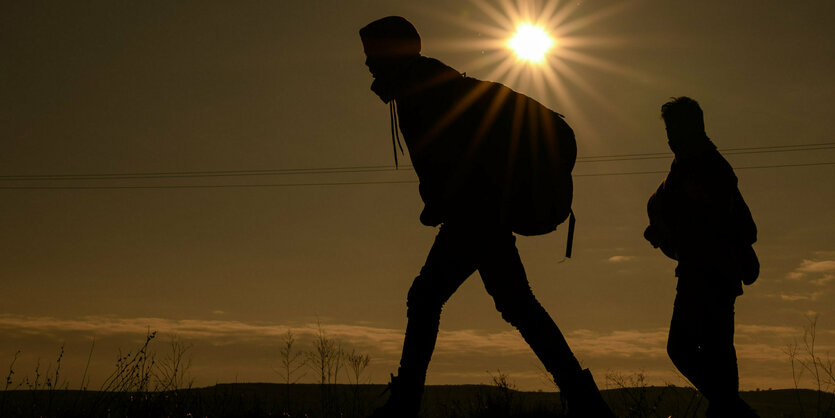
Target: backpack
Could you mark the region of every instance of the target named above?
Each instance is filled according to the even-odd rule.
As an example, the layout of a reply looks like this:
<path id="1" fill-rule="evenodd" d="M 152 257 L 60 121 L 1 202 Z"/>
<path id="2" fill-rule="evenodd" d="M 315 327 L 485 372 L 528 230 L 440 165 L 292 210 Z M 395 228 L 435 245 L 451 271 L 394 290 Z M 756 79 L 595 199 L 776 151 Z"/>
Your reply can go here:
<path id="1" fill-rule="evenodd" d="M 554 112 L 538 102 L 499 83 L 480 80 L 461 74 L 437 60 L 425 58 L 414 63 L 409 78 L 402 83 L 410 94 L 420 95 L 419 104 L 406 112 L 416 112 L 419 125 L 413 137 L 423 142 L 417 147 L 442 141 L 437 147 L 466 161 L 466 165 L 458 168 L 476 177 L 498 198 L 501 221 L 517 234 L 528 236 L 547 234 L 569 218 L 569 226 L 566 256 L 570 257 L 573 234 L 574 216 L 571 207 L 573 193 L 572 172 L 576 159 L 576 145 L 574 133 L 561 114 Z M 392 122 L 392 139 L 397 166 L 398 120 L 398 108 L 392 100 L 390 107 Z M 437 225 L 435 213 L 425 210 L 421 215 L 421 222 L 428 225 Z"/>
<path id="2" fill-rule="evenodd" d="M 460 81 L 465 92 L 478 96 L 474 103 L 465 110 L 462 118 L 479 127 L 473 141 L 483 142 L 487 148 L 482 155 L 488 172 L 493 174 L 490 178 L 502 192 L 505 214 L 513 231 L 521 235 L 543 235 L 555 230 L 570 215 L 573 190 L 571 175 L 577 155 L 577 148 L 573 131 L 562 115 L 549 109 L 535 100 L 498 83 L 478 80 L 470 77 L 462 77 Z"/>
<path id="3" fill-rule="evenodd" d="M 498 83 L 479 80 L 464 76 L 457 81 L 458 95 L 464 108 L 458 122 L 478 127 L 472 141 L 480 147 L 483 168 L 491 182 L 502 193 L 502 216 L 515 233 L 526 236 L 544 235 L 553 231 L 568 218 L 569 226 L 566 256 L 570 257 L 573 234 L 574 218 L 571 208 L 573 193 L 572 170 L 576 160 L 576 143 L 573 130 L 564 120 L 564 116 L 549 109 L 535 100 Z M 467 97 L 471 98 L 471 104 L 467 104 Z"/>
<path id="4" fill-rule="evenodd" d="M 740 247 L 733 255 L 734 261 L 733 266 L 735 275 L 746 285 L 751 285 L 756 281 L 759 275 L 760 267 L 759 261 L 753 246 L 757 239 L 757 229 L 751 213 L 738 188 L 737 187 L 732 203 L 732 210 L 731 210 L 735 235 L 739 237 Z"/>

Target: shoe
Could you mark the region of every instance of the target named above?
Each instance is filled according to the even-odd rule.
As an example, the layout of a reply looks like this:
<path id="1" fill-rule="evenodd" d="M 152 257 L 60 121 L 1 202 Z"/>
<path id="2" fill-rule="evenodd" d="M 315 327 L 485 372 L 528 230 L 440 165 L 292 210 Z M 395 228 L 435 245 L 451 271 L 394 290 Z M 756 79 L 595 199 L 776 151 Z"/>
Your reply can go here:
<path id="1" fill-rule="evenodd" d="M 564 394 L 568 408 L 568 417 L 575 418 L 616 418 L 603 398 L 589 370 L 584 368 L 576 375 L 569 379 L 567 379 L 561 388 L 561 394 Z"/>
<path id="2" fill-rule="evenodd" d="M 391 373 L 391 380 L 387 387 L 381 395 L 390 392 L 389 397 L 385 403 L 371 414 L 368 418 L 417 418 L 419 412 L 423 389 L 422 385 L 409 384 L 403 380 L 401 376 L 396 376 Z"/>
<path id="3" fill-rule="evenodd" d="M 759 418 L 759 415 L 750 406 L 737 396 L 734 400 L 728 403 L 710 403 L 706 411 L 706 418 L 722 418 L 726 417 L 731 418 Z"/>
<path id="4" fill-rule="evenodd" d="M 715 404 L 713 403 L 709 404 L 705 413 L 705 417 L 710 418 L 761 418 L 752 408 L 740 398 L 737 398 L 729 404 Z"/>

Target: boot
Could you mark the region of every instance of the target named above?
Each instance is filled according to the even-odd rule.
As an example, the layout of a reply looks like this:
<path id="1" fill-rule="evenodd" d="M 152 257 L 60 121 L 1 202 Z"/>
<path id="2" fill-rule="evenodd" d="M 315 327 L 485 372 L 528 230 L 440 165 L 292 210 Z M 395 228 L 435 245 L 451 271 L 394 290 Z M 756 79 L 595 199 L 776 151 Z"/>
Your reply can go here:
<path id="1" fill-rule="evenodd" d="M 568 408 L 568 417 L 575 418 L 616 418 L 603 398 L 589 370 L 583 368 L 579 373 L 567 379 L 564 379 L 564 384 L 560 386 L 561 394 L 565 397 Z"/>
<path id="2" fill-rule="evenodd" d="M 389 392 L 389 397 L 385 403 L 371 414 L 369 418 L 417 418 L 419 412 L 423 390 L 423 385 L 412 384 L 406 381 L 400 376 L 396 376 L 392 374 L 387 389 L 382 393 Z"/>
<path id="3" fill-rule="evenodd" d="M 746 403 L 737 395 L 737 396 L 726 402 L 710 402 L 706 412 L 706 417 L 711 418 L 721 418 L 725 417 L 732 418 L 759 418 L 759 415 Z"/>

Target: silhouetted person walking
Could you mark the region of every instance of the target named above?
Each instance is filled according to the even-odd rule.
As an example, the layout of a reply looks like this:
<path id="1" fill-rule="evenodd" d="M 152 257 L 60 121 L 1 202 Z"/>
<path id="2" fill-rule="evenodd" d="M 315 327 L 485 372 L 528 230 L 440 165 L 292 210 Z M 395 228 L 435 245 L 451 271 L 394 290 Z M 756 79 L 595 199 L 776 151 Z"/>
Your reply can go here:
<path id="1" fill-rule="evenodd" d="M 643 236 L 655 247 L 659 247 L 669 257 L 679 261 L 674 273 L 678 276 L 677 292 L 669 333 L 667 351 L 675 366 L 709 401 L 707 417 L 754 417 L 758 416 L 739 398 L 737 359 L 733 343 L 735 299 L 743 293 L 741 284 L 752 284 L 758 275 L 759 265 L 752 246 L 756 239 L 756 226 L 737 186 L 737 179 L 731 167 L 705 133 L 702 110 L 696 101 L 687 97 L 678 97 L 662 106 L 661 115 L 665 123 L 669 145 L 675 156 L 669 174 L 649 200 L 648 211 L 650 223 Z"/>
<path id="2" fill-rule="evenodd" d="M 393 137 L 397 134 L 397 118 L 420 182 L 419 191 L 425 205 L 419 220 L 426 225 L 441 226 L 424 266 L 410 288 L 407 298 L 407 327 L 397 376 L 392 375 L 388 401 L 374 413 L 373 417 L 415 417 L 419 411 L 427 370 L 435 344 L 443 305 L 469 276 L 477 270 L 503 318 L 517 328 L 558 384 L 573 416 L 612 417 L 587 369 L 582 369 L 557 326 L 533 295 L 515 244 L 514 229 L 508 224 L 507 197 L 496 184 L 495 171 L 487 161 L 509 161 L 508 146 L 512 138 L 497 138 L 496 132 L 518 131 L 527 129 L 503 116 L 516 105 L 518 119 L 528 118 L 521 109 L 533 109 L 537 112 L 552 113 L 531 99 L 500 86 L 468 78 L 437 60 L 420 56 L 421 44 L 416 28 L 404 18 L 391 16 L 372 22 L 360 31 L 369 70 L 374 78 L 371 88 L 385 103 L 391 104 Z M 479 107 L 477 114 L 487 114 L 491 108 L 496 120 L 468 120 L 463 107 Z M 576 152 L 574 148 L 568 151 L 572 168 Z M 533 172 L 532 167 L 514 167 L 519 172 Z M 503 98 L 511 98 L 515 103 L 503 104 Z M 566 187 L 571 188 L 569 166 Z M 567 209 L 557 224 L 568 215 Z"/>

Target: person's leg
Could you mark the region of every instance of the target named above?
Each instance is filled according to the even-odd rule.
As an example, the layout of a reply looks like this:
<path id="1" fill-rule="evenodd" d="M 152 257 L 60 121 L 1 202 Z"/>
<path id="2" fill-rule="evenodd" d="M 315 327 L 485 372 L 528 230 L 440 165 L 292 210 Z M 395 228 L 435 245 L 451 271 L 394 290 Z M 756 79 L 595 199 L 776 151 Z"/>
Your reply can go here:
<path id="1" fill-rule="evenodd" d="M 407 298 L 407 316 L 408 320 L 401 362 L 401 370 L 410 375 L 414 375 L 423 380 L 433 351 L 438 331 L 442 307 L 463 282 L 475 271 L 475 265 L 466 237 L 453 228 L 443 226 L 439 233 L 423 267 L 410 288 Z"/>
<path id="2" fill-rule="evenodd" d="M 707 382 L 705 375 L 706 371 L 703 364 L 702 353 L 700 349 L 704 323 L 704 300 L 694 295 L 682 292 L 676 295 L 669 331 L 667 346 L 667 352 L 671 360 L 678 370 L 705 396 L 710 397 L 710 386 Z"/>
<path id="3" fill-rule="evenodd" d="M 738 396 L 738 371 L 736 354 L 733 343 L 734 327 L 734 305 L 735 297 L 714 293 L 687 294 L 679 293 L 676 298 L 667 347 L 670 358 L 679 370 L 705 397 L 709 402 L 709 416 L 728 416 L 747 417 L 756 415 Z"/>
<path id="4" fill-rule="evenodd" d="M 505 320 L 518 329 L 522 336 L 555 380 L 568 402 L 570 411 L 577 416 L 589 416 L 602 417 L 613 416 L 601 396 L 589 372 L 582 369 L 560 330 L 547 312 L 538 301 L 531 290 L 524 268 L 515 245 L 515 238 L 510 232 L 481 237 L 478 268 L 486 289 L 493 298 L 497 309 Z"/>
<path id="5" fill-rule="evenodd" d="M 465 230 L 452 226 L 443 225 L 439 232 L 422 269 L 409 290 L 407 300 L 407 324 L 400 364 L 397 376 L 393 378 L 389 400 L 374 416 L 406 416 L 410 414 L 416 414 L 419 407 L 428 366 L 434 349 L 439 328 L 441 311 L 444 304 L 458 288 L 475 270 L 472 248 Z"/>
<path id="6" fill-rule="evenodd" d="M 581 367 L 556 324 L 534 296 L 528 282 L 524 268 L 515 245 L 515 238 L 511 233 L 504 235 L 485 237 L 481 240 L 484 256 L 479 259 L 478 269 L 488 293 L 493 297 L 496 308 L 505 320 L 518 329 L 524 339 L 530 346 L 549 372 L 553 374 L 560 385 L 560 372 L 574 374 L 580 371 Z"/>
<path id="7" fill-rule="evenodd" d="M 712 393 L 708 416 L 713 417 L 731 416 L 736 417 L 753 417 L 757 416 L 739 396 L 739 384 L 737 359 L 734 344 L 734 312 L 735 296 L 718 295 L 710 298 L 707 310 L 708 326 L 701 346 L 709 386 Z"/>

